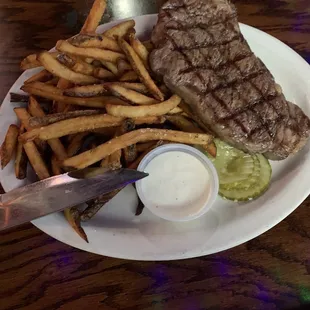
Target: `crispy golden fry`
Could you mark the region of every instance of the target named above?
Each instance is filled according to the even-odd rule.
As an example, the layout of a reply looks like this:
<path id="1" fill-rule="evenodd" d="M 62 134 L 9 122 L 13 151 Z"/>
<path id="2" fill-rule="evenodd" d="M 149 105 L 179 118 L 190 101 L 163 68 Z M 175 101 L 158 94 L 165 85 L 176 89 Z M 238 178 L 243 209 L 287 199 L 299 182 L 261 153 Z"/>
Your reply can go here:
<path id="1" fill-rule="evenodd" d="M 149 149 L 155 145 L 156 145 L 156 142 L 153 141 L 149 142 L 141 143 L 137 144 L 137 151 L 138 153 L 142 153 Z"/>
<path id="2" fill-rule="evenodd" d="M 127 166 L 137 158 L 137 151 L 136 144 L 133 144 L 125 148 L 121 151 L 120 149 L 119 152 L 122 152 L 125 160 L 126 166 Z M 128 119 L 124 120 L 120 127 L 119 131 L 117 136 L 120 136 L 126 133 L 130 132 L 134 130 L 136 125 L 134 120 L 132 119 Z M 117 152 L 113 153 L 110 157 L 112 156 Z"/>
<path id="3" fill-rule="evenodd" d="M 23 144 L 19 142 L 18 141 L 16 149 L 15 166 L 15 174 L 16 178 L 21 180 L 26 178 L 27 174 L 27 165 L 28 161 L 27 156 L 23 147 Z M 19 132 L 19 134 L 23 134 L 24 132 L 24 128 L 22 125 Z"/>
<path id="4" fill-rule="evenodd" d="M 177 107 L 167 113 L 168 115 L 172 115 L 179 114 L 183 113 L 183 110 L 179 107 Z"/>
<path id="5" fill-rule="evenodd" d="M 88 239 L 86 234 L 84 230 L 81 226 L 81 224 L 80 213 L 77 207 L 73 207 L 65 210 L 64 209 L 64 213 L 65 217 L 72 228 L 77 232 L 80 237 L 88 243 Z"/>
<path id="6" fill-rule="evenodd" d="M 143 159 L 149 152 L 158 147 L 164 144 L 164 141 L 160 140 L 157 142 L 148 142 L 143 144 L 146 146 L 148 145 L 148 147 L 144 149 L 144 150 L 141 155 L 138 155 L 140 156 L 136 158 L 136 160 L 131 163 L 128 167 L 130 169 L 136 170 Z M 137 144 L 137 150 L 138 148 L 139 144 L 138 146 Z"/>
<path id="7" fill-rule="evenodd" d="M 72 119 L 63 120 L 53 124 L 43 127 L 34 129 L 20 136 L 20 141 L 24 142 L 29 141 L 38 138 L 42 140 L 48 140 L 64 136 L 81 132 L 90 131 L 101 128 L 120 126 L 124 118 L 113 117 L 113 116 L 106 114 L 99 115 L 79 117 Z M 144 117 L 140 118 L 135 118 L 134 120 L 136 125 L 146 124 L 163 123 L 166 119 L 163 117 Z"/>
<path id="8" fill-rule="evenodd" d="M 83 132 L 75 135 L 74 136 L 69 145 L 67 149 L 67 153 L 69 157 L 71 157 L 77 154 L 80 149 L 81 149 L 84 138 L 90 133 L 86 132 Z"/>
<path id="9" fill-rule="evenodd" d="M 62 95 L 63 93 L 63 89 L 58 86 L 60 85 L 64 85 L 62 81 L 67 81 L 62 79 L 61 80 L 56 87 L 52 85 L 48 85 L 44 83 L 36 81 L 37 82 L 32 82 L 22 86 L 21 89 L 23 90 L 24 86 L 26 88 L 28 87 L 41 89 L 45 91 L 46 92 L 58 95 Z M 67 83 L 66 85 L 68 85 Z"/>
<path id="10" fill-rule="evenodd" d="M 91 151 L 87 151 L 81 154 L 67 159 L 63 162 L 63 166 L 68 167 L 76 168 L 78 169 L 87 167 L 97 162 L 110 155 L 118 150 L 139 142 L 145 142 L 155 140 L 163 140 L 187 144 L 199 145 L 203 145 L 208 144 L 212 141 L 213 137 L 207 134 L 201 134 L 185 133 L 176 131 L 160 129 L 140 129 L 125 134 L 119 137 L 115 138 L 111 140 L 107 143 L 101 145 Z"/>
<path id="11" fill-rule="evenodd" d="M 61 53 L 57 56 L 57 60 L 62 64 L 70 68 L 72 68 L 75 64 L 78 58 L 77 56 L 73 56 L 73 55 L 70 56 L 66 54 L 62 53 Z"/>
<path id="12" fill-rule="evenodd" d="M 19 128 L 15 125 L 11 124 L 13 125 L 10 125 L 6 134 L 5 139 L 2 145 L 1 146 L 1 166 L 3 170 L 6 166 L 11 160 L 16 150 L 17 142 L 19 134 Z"/>
<path id="13" fill-rule="evenodd" d="M 94 77 L 94 72 L 96 68 L 92 65 L 85 62 L 79 61 L 74 64 L 71 69 L 75 72 L 77 73 L 81 73 L 87 75 L 93 75 Z"/>
<path id="14" fill-rule="evenodd" d="M 102 113 L 102 110 L 76 110 L 78 111 L 73 111 L 65 113 L 60 113 L 50 114 L 43 117 L 31 117 L 29 121 L 30 126 L 34 128 L 45 126 L 55 123 L 56 123 L 63 120 L 70 119 L 83 116 L 88 116 L 100 114 Z"/>
<path id="15" fill-rule="evenodd" d="M 167 116 L 167 120 L 171 122 L 174 125 L 181 130 L 185 132 L 198 133 L 204 133 L 203 130 L 198 127 L 192 122 L 183 116 L 179 115 L 175 115 L 171 116 Z M 202 148 L 210 154 L 211 156 L 216 157 L 217 151 L 216 145 L 215 145 L 213 141 L 210 141 L 212 142 L 206 145 L 202 145 Z"/>
<path id="16" fill-rule="evenodd" d="M 130 35 L 129 38 L 130 44 L 138 56 L 139 56 L 143 63 L 146 69 L 147 67 L 148 71 L 150 69 L 148 61 L 149 57 L 149 52 L 147 49 L 135 35 Z"/>
<path id="17" fill-rule="evenodd" d="M 148 94 L 148 89 L 142 83 L 138 83 L 120 82 L 112 82 L 107 84 L 112 85 L 118 85 L 124 88 L 133 90 L 140 93 L 147 94 Z"/>
<path id="18" fill-rule="evenodd" d="M 68 104 L 62 102 L 58 102 L 54 100 L 53 103 L 53 111 L 60 113 L 64 111 L 68 105 Z M 57 89 L 64 90 L 71 87 L 72 85 L 72 83 L 65 79 L 61 78 L 60 78 L 57 84 Z M 60 95 L 62 95 L 62 92 L 60 92 Z"/>
<path id="19" fill-rule="evenodd" d="M 59 164 L 59 162 L 55 155 L 53 155 L 51 159 L 51 169 L 54 176 L 56 176 L 62 174 L 62 170 Z"/>
<path id="20" fill-rule="evenodd" d="M 121 76 L 119 80 L 121 81 L 119 82 L 134 82 L 139 80 L 139 78 L 138 74 L 134 71 L 129 71 L 125 73 L 123 73 L 125 74 Z"/>
<path id="21" fill-rule="evenodd" d="M 112 63 L 116 63 L 117 59 L 120 58 L 125 58 L 125 55 L 120 53 L 108 50 L 105 50 L 97 48 L 91 48 L 77 47 L 72 45 L 66 41 L 61 40 L 57 42 L 56 47 L 59 51 L 66 53 L 83 57 L 90 57 L 96 59 L 96 60 L 112 62 Z"/>
<path id="22" fill-rule="evenodd" d="M 117 189 L 119 190 L 115 190 L 110 193 L 107 194 L 99 197 L 87 203 L 88 205 L 88 207 L 82 212 L 81 216 L 81 220 L 82 222 L 86 222 L 93 218 L 100 210 L 100 209 L 118 194 L 121 190 L 122 189 Z"/>
<path id="23" fill-rule="evenodd" d="M 42 66 L 40 62 L 37 59 L 37 55 L 35 54 L 33 54 L 28 56 L 24 59 L 23 59 L 20 65 L 20 69 L 22 70 L 26 70 L 34 68 L 40 67 Z"/>
<path id="24" fill-rule="evenodd" d="M 30 163 L 40 180 L 42 180 L 50 177 L 50 175 L 48 171 L 48 169 L 39 152 L 37 148 L 33 142 L 28 142 L 23 145 L 23 146 L 28 158 Z"/>
<path id="25" fill-rule="evenodd" d="M 80 32 L 81 33 L 91 33 L 95 32 L 101 20 L 101 19 L 105 12 L 107 3 L 106 4 L 106 0 L 95 0 L 87 18 Z"/>
<path id="26" fill-rule="evenodd" d="M 134 70 L 138 75 L 141 81 L 149 90 L 152 95 L 157 99 L 161 101 L 165 100 L 164 99 L 164 95 L 163 94 L 157 86 L 150 76 L 141 59 L 140 58 L 131 46 L 124 40 L 120 38 L 119 40 L 119 44 L 123 51 L 126 55 L 131 65 Z"/>
<path id="27" fill-rule="evenodd" d="M 158 104 L 159 102 L 155 99 L 144 95 L 131 89 L 125 88 L 118 84 L 110 83 L 112 84 L 105 84 L 107 88 L 111 91 L 112 94 L 120 98 L 131 103 L 139 105 L 145 105 Z"/>
<path id="28" fill-rule="evenodd" d="M 104 31 L 104 35 L 113 39 L 117 39 L 118 37 L 122 37 L 126 35 L 128 32 L 129 31 L 135 27 L 135 21 L 133 20 L 130 20 L 123 22 L 111 28 L 105 32 Z"/>
<path id="29" fill-rule="evenodd" d="M 94 60 L 93 58 L 87 57 L 83 59 L 85 60 L 84 61 L 90 64 L 92 64 Z"/>
<path id="30" fill-rule="evenodd" d="M 150 40 L 146 41 L 142 42 L 142 43 L 149 52 L 151 52 L 154 48 L 154 46 Z"/>
<path id="31" fill-rule="evenodd" d="M 37 59 L 38 54 L 30 54 L 32 55 L 28 55 L 21 63 L 20 68 L 23 70 L 31 69 L 32 68 L 41 67 L 42 65 Z M 58 54 L 58 52 L 50 52 L 50 53 L 52 57 L 56 58 Z"/>
<path id="32" fill-rule="evenodd" d="M 44 69 L 44 70 L 41 71 L 29 78 L 23 83 L 27 84 L 28 83 L 37 81 L 42 82 L 46 82 L 50 80 L 53 76 L 51 73 Z"/>
<path id="33" fill-rule="evenodd" d="M 60 79 L 59 77 L 53 77 L 53 78 L 46 82 L 45 81 L 46 84 L 56 86 L 58 83 Z"/>
<path id="34" fill-rule="evenodd" d="M 100 67 L 96 68 L 95 69 L 93 74 L 96 78 L 101 79 L 111 80 L 115 79 L 115 75 L 111 72 L 103 68 L 98 68 Z"/>
<path id="35" fill-rule="evenodd" d="M 107 96 L 87 98 L 72 97 L 60 95 L 55 93 L 49 92 L 42 87 L 33 87 L 30 82 L 29 84 L 23 86 L 21 89 L 26 92 L 32 95 L 40 96 L 41 97 L 50 99 L 59 102 L 72 105 L 76 105 L 95 108 L 105 108 L 107 103 L 114 104 L 126 105 L 126 103 L 118 98 Z M 50 85 L 45 85 L 48 86 Z"/>
<path id="36" fill-rule="evenodd" d="M 60 161 L 65 159 L 68 157 L 65 149 L 63 145 L 60 140 L 56 138 L 57 139 L 52 139 L 48 140 L 48 143 L 56 157 Z M 33 96 L 31 96 L 29 102 L 29 111 L 32 116 L 39 117 L 45 117 L 45 114 L 43 110 L 39 104 Z M 29 122 L 30 124 L 30 119 Z"/>
<path id="37" fill-rule="evenodd" d="M 18 118 L 21 122 L 24 127 L 27 131 L 31 131 L 32 129 L 32 127 L 30 125 L 29 121 L 31 117 L 31 116 L 25 108 L 14 108 L 14 111 Z M 42 152 L 46 149 L 46 142 L 38 139 L 35 139 L 35 143 L 38 147 L 41 153 Z"/>
<path id="38" fill-rule="evenodd" d="M 101 61 L 102 65 L 104 66 L 116 76 L 120 75 L 119 74 L 117 66 L 113 63 L 108 61 Z M 119 57 L 117 60 L 120 59 Z"/>
<path id="39" fill-rule="evenodd" d="M 69 40 L 69 43 L 77 47 L 97 48 L 110 50 L 113 51 L 117 52 L 121 52 L 121 50 L 117 43 L 114 39 L 107 37 L 103 35 L 86 35 L 78 34 L 78 35 Z"/>
<path id="40" fill-rule="evenodd" d="M 141 106 L 122 106 L 106 104 L 106 109 L 109 115 L 119 117 L 124 117 L 133 118 L 151 116 L 159 116 L 164 115 L 175 108 L 181 102 L 181 98 L 174 94 L 171 98 L 164 102 L 149 105 Z"/>
<path id="41" fill-rule="evenodd" d="M 78 84 L 84 85 L 97 83 L 99 81 L 93 77 L 85 75 L 86 74 L 77 73 L 71 70 L 52 57 L 48 52 L 43 52 L 37 57 L 40 62 L 45 68 L 47 70 L 52 73 L 52 74 L 65 79 L 71 82 Z"/>
<path id="42" fill-rule="evenodd" d="M 105 86 L 106 85 L 100 84 L 96 84 L 98 85 L 79 86 L 77 86 L 66 90 L 62 93 L 66 96 L 77 97 L 89 97 L 100 96 L 108 92 Z"/>
<path id="43" fill-rule="evenodd" d="M 133 70 L 132 69 L 132 68 L 128 62 L 125 60 L 120 58 L 117 60 L 117 64 L 118 74 L 119 76 L 123 76 L 125 72 Z"/>

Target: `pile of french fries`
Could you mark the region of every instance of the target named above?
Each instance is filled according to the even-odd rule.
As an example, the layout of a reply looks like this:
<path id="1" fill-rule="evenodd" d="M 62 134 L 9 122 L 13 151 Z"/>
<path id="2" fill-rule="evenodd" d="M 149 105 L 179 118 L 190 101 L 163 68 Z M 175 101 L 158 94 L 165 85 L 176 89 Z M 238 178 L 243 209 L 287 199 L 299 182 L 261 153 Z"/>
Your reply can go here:
<path id="1" fill-rule="evenodd" d="M 3 169 L 15 157 L 15 172 L 18 179 L 26 178 L 28 161 L 40 180 L 72 170 L 93 166 L 99 166 L 114 170 L 124 166 L 135 170 L 145 155 L 157 146 L 171 142 L 199 145 L 212 155 L 216 156 L 216 148 L 213 142 L 213 137 L 205 131 L 179 96 L 173 94 L 163 85 L 155 79 L 150 69 L 148 59 L 153 45 L 149 42 L 141 42 L 135 35 L 135 20 L 125 21 L 100 34 L 95 33 L 106 8 L 106 0 L 96 0 L 80 33 L 70 39 L 57 41 L 55 53 L 45 51 L 26 57 L 20 65 L 23 70 L 42 66 L 41 71 L 26 80 L 21 88 L 28 96 L 12 94 L 11 100 L 28 102 L 28 108 L 14 108 L 21 126 L 11 125 L 8 130 L 1 151 L 1 164 Z M 86 242 L 87 237 L 80 223 L 89 220 L 120 191 L 116 191 L 87 203 L 87 207 L 84 211 L 74 207 L 66 210 L 65 215 L 69 223 Z M 141 202 L 136 214 L 142 214 Z"/>

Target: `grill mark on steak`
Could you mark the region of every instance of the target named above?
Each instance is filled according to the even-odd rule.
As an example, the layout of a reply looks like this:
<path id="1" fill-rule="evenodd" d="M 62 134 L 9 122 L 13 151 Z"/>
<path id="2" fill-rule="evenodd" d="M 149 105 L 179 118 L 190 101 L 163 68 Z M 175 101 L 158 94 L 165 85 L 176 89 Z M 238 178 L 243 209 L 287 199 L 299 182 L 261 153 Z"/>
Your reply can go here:
<path id="1" fill-rule="evenodd" d="M 225 85 L 219 85 L 217 88 L 209 90 L 207 89 L 205 95 L 208 91 L 212 95 L 215 100 L 220 103 L 222 109 L 226 111 L 229 116 L 224 118 L 218 119 L 221 123 L 226 120 L 235 119 L 235 121 L 247 136 L 251 136 L 252 132 L 260 130 L 262 126 L 268 133 L 270 137 L 268 125 L 267 127 L 264 122 L 260 127 L 249 131 L 245 125 L 243 121 L 236 117 L 236 115 L 244 113 L 250 107 L 245 107 L 244 111 L 238 111 L 232 112 L 222 99 L 217 96 L 215 92 L 216 89 L 229 87 L 235 82 L 229 82 Z M 228 65 L 232 65 L 240 74 L 241 78 L 238 82 L 242 82 L 249 77 L 251 86 L 255 88 L 258 92 L 263 98 L 263 93 L 257 88 L 255 84 L 251 82 L 251 77 L 257 77 L 257 73 L 253 73 L 249 76 L 242 76 L 242 72 L 237 65 L 235 61 L 229 61 L 221 66 L 221 69 Z M 167 34 L 175 49 L 183 55 L 186 60 L 188 64 L 192 64 L 189 58 L 184 51 L 185 49 L 180 49 L 176 43 L 171 35 L 170 36 L 168 31 Z M 204 30 L 214 43 L 215 40 L 213 34 L 206 29 Z M 203 84 L 204 80 L 199 71 L 194 71 Z M 210 59 L 206 59 L 205 55 L 198 51 L 202 56 L 205 62 L 208 63 Z M 234 32 L 236 30 L 228 22 L 230 32 Z M 223 45 L 229 44 L 236 39 L 234 38 L 229 41 L 230 42 L 225 42 Z M 244 57 L 236 61 L 241 61 L 248 57 Z M 171 18 L 170 12 L 168 10 L 167 15 Z M 188 68 L 182 73 L 186 73 L 186 70 L 190 70 L 193 68 Z M 250 110 L 255 114 L 256 114 L 254 110 Z M 260 103 L 262 101 L 258 101 L 256 104 Z M 191 37 L 190 32 L 188 37 Z M 252 53 L 250 57 L 255 54 Z M 192 37 L 191 40 L 195 41 Z M 194 69 L 200 69 L 199 67 Z M 200 47 L 195 47 L 200 49 Z M 263 72 L 259 72 L 259 74 Z"/>
<path id="2" fill-rule="evenodd" d="M 157 65 L 157 73 L 161 72 L 165 82 L 169 84 L 173 91 L 182 92 L 180 88 L 185 87 L 193 90 L 192 97 L 199 103 L 201 115 L 206 116 L 206 111 L 212 113 L 203 121 L 210 120 L 217 133 L 228 142 L 247 150 L 263 153 L 269 152 L 271 157 L 285 158 L 297 148 L 302 146 L 303 141 L 307 139 L 309 135 L 310 121 L 297 106 L 288 104 L 283 96 L 277 91 L 274 79 L 264 64 L 253 54 L 239 29 L 234 10 L 226 0 L 217 0 L 216 4 L 210 1 L 190 0 L 169 0 L 160 13 L 158 25 L 153 42 L 158 50 L 165 49 L 162 56 L 166 57 L 165 52 L 173 54 L 177 58 L 177 64 L 182 64 L 180 68 L 173 68 L 173 74 L 167 82 L 165 78 L 165 68 Z M 211 8 L 207 14 L 196 10 L 195 5 L 205 6 L 207 2 Z M 201 19 L 212 12 L 213 8 L 221 18 L 210 17 L 209 23 Z M 237 93 L 247 84 L 250 90 Z M 162 63 L 170 66 L 169 57 L 168 61 L 159 59 Z M 304 129 L 301 133 L 297 123 L 301 123 Z M 190 18 L 187 17 L 198 12 L 198 17 Z M 165 38 L 161 38 L 159 30 L 163 31 Z M 263 111 L 268 108 L 268 118 Z M 227 8 L 229 13 L 228 17 L 224 17 Z M 231 95 L 226 101 L 225 94 Z M 225 8 L 218 6 L 227 4 Z M 188 12 L 191 4 L 192 12 Z M 151 63 L 154 51 L 151 55 Z M 172 43 L 172 48 L 168 43 Z"/>

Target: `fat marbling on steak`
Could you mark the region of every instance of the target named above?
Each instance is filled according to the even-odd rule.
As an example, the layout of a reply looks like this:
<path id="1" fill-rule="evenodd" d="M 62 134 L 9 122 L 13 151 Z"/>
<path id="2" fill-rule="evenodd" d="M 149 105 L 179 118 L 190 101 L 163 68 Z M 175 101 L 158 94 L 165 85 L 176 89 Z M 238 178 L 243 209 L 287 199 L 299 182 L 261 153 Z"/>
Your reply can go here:
<path id="1" fill-rule="evenodd" d="M 235 7 L 228 0 L 169 0 L 163 6 L 160 12 L 158 22 L 152 33 L 152 41 L 156 49 L 150 54 L 150 62 L 152 69 L 158 77 L 162 78 L 167 87 L 180 96 L 190 107 L 195 115 L 216 135 L 225 141 L 239 148 L 252 153 L 263 153 L 270 159 L 283 159 L 290 155 L 299 151 L 308 140 L 310 132 L 310 123 L 309 119 L 298 106 L 287 101 L 282 93 L 281 88 L 276 84 L 272 75 L 260 59 L 254 55 L 240 31 Z"/>

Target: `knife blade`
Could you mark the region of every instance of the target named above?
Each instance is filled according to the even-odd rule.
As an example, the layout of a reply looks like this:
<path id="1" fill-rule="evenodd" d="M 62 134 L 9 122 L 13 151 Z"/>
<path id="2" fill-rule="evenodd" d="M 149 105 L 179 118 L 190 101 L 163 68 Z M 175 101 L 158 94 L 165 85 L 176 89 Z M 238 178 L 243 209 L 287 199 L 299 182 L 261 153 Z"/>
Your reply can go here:
<path id="1" fill-rule="evenodd" d="M 149 175 L 135 170 L 126 169 L 110 170 L 103 168 L 88 168 L 79 170 L 52 177 L 11 191 L 0 196 L 0 230 L 11 228 L 55 212 L 61 211 L 69 207 L 75 206 L 135 182 Z"/>

